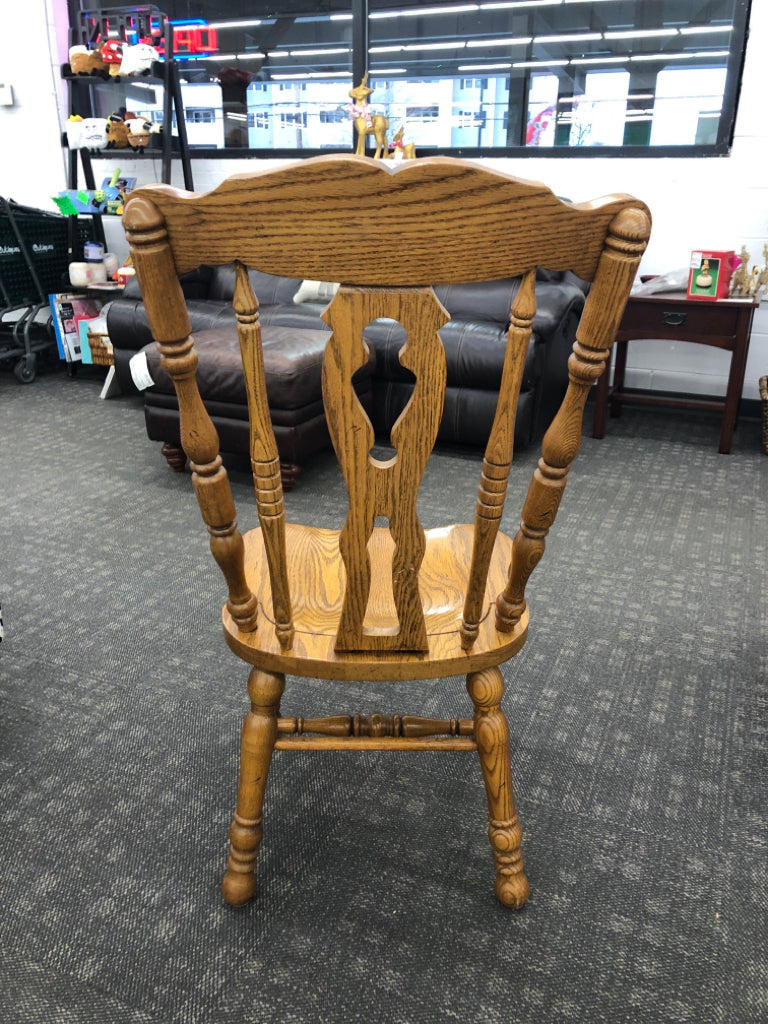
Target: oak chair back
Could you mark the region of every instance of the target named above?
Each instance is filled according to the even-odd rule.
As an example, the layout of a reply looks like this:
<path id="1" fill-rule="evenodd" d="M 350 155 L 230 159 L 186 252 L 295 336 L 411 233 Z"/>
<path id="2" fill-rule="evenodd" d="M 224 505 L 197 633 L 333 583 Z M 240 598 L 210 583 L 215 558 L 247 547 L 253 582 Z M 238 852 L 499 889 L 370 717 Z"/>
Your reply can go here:
<path id="1" fill-rule="evenodd" d="M 602 372 L 651 227 L 645 204 L 623 194 L 584 204 L 561 203 L 548 188 L 450 158 L 429 158 L 398 166 L 354 156 L 302 160 L 281 169 L 234 176 L 204 196 L 157 185 L 138 189 L 127 200 L 124 222 L 154 336 L 178 394 L 182 444 L 192 464 L 193 481 L 213 552 L 228 583 L 225 632 L 231 648 L 256 667 L 252 680 L 253 723 L 263 741 L 243 743 L 244 766 L 258 745 L 268 764 L 272 749 L 304 738 L 276 738 L 281 731 L 301 731 L 300 721 L 277 718 L 284 672 L 341 678 L 413 678 L 467 671 L 476 724 L 508 744 L 497 666 L 522 646 L 527 629 L 526 582 L 542 554 L 580 440 L 582 414 L 589 389 Z M 246 268 L 299 279 L 341 282 L 323 317 L 331 329 L 323 364 L 322 386 L 326 418 L 350 497 L 347 520 L 317 572 L 291 570 L 294 548 L 322 545 L 315 534 L 294 535 L 286 525 L 278 456 L 267 403 L 258 306 Z M 463 533 L 469 554 L 456 554 L 459 534 L 446 534 L 447 554 L 425 562 L 425 552 L 439 549 L 440 537 L 428 540 L 417 516 L 418 490 L 442 415 L 447 366 L 438 331 L 448 319 L 431 286 L 521 277 L 512 309 L 497 410 L 482 463 L 474 524 Z M 178 277 L 200 264 L 236 264 L 235 314 L 248 389 L 252 464 L 260 524 L 258 553 L 249 561 L 214 429 L 196 387 L 194 342 Z M 592 283 L 569 364 L 569 385 L 562 405 L 547 434 L 523 509 L 521 527 L 511 544 L 499 532 L 513 452 L 514 423 L 526 353 L 536 311 L 536 267 L 571 272 Z M 416 376 L 413 396 L 390 434 L 395 454 L 387 460 L 373 457 L 374 432 L 352 386 L 353 375 L 367 360 L 363 329 L 379 316 L 397 320 L 408 333 L 399 361 Z M 481 752 L 491 808 L 492 842 L 500 873 L 497 891 L 504 902 L 519 906 L 525 897 L 510 779 Z M 253 889 L 244 879 L 258 848 L 264 768 L 258 788 L 251 777 L 242 777 L 226 893 L 231 902 L 244 902 Z M 462 614 L 452 627 L 428 628 L 424 608 L 452 587 L 461 589 Z M 339 587 L 332 641 L 309 640 L 312 598 L 321 603 Z M 445 727 L 454 746 L 484 747 L 470 724 Z M 494 576 L 496 612 L 488 614 L 489 570 L 501 551 L 509 564 L 505 580 Z M 327 737 L 351 736 L 351 720 L 333 719 L 317 729 Z M 400 720 L 392 728 L 401 746 L 412 745 Z M 383 592 L 394 614 L 375 614 Z M 428 730 L 412 723 L 412 738 Z"/>
<path id="2" fill-rule="evenodd" d="M 547 498 L 515 544 L 526 552 L 502 606 L 501 619 L 514 617 L 523 602 L 524 576 L 554 516 L 568 466 L 578 446 L 581 413 L 590 385 L 601 374 L 650 225 L 645 206 L 627 196 L 613 196 L 597 204 L 565 205 L 542 185 L 518 181 L 457 160 L 435 157 L 395 169 L 357 157 L 321 157 L 278 171 L 234 176 L 205 197 L 162 186 L 137 190 L 126 209 L 125 223 L 153 331 L 178 390 L 183 444 L 193 464 L 195 486 L 214 549 L 230 585 L 230 611 L 246 629 L 256 612 L 243 578 L 238 537 L 215 433 L 195 387 L 192 334 L 177 276 L 202 264 L 237 263 L 235 307 L 249 393 L 253 467 L 260 520 L 268 535 L 276 631 L 287 648 L 292 636 L 290 582 L 286 579 L 281 537 L 284 514 L 277 453 L 266 400 L 257 303 L 245 266 L 281 276 L 343 282 L 323 318 L 333 328 L 322 372 L 327 421 L 350 495 L 350 512 L 339 542 L 347 572 L 347 588 L 337 636 L 337 650 L 426 650 L 426 641 L 417 578 L 425 540 L 416 513 L 417 490 L 439 426 L 446 377 L 445 360 L 437 330 L 449 319 L 430 286 L 522 275 L 522 284 L 514 304 L 498 409 L 484 459 L 477 506 L 475 556 L 468 583 L 462 632 L 468 645 L 476 631 L 489 555 L 502 512 L 512 452 L 516 406 L 535 307 L 535 267 L 571 271 L 593 283 L 571 365 L 571 385 L 555 429 L 550 432 L 532 487 Z M 362 329 L 376 317 L 392 317 L 409 331 L 400 361 L 417 377 L 413 398 L 391 433 L 397 457 L 385 463 L 370 456 L 374 431 L 351 386 L 352 374 L 366 361 Z M 387 518 L 395 544 L 391 578 L 400 629 L 380 632 L 362 629 L 371 584 L 368 545 L 377 516 Z"/>

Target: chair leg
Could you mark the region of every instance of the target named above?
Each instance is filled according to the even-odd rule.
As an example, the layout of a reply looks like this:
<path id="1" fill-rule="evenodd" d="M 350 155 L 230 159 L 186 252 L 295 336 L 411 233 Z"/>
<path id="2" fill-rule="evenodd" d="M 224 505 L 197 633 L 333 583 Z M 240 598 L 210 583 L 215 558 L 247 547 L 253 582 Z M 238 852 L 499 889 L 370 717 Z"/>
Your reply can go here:
<path id="1" fill-rule="evenodd" d="M 277 717 L 285 683 L 283 675 L 252 669 L 248 681 L 251 710 L 246 716 L 242 733 L 239 789 L 236 808 L 230 830 L 230 845 L 227 870 L 222 883 L 222 892 L 227 902 L 236 906 L 246 903 L 254 895 L 256 887 L 255 867 L 263 832 L 262 810 L 269 768 L 277 735 Z"/>
<path id="2" fill-rule="evenodd" d="M 489 812 L 489 836 L 496 868 L 496 895 L 502 904 L 516 909 L 522 907 L 528 898 L 530 891 L 524 870 L 521 846 L 522 832 L 515 809 L 511 772 L 509 726 L 500 705 L 504 690 L 503 676 L 497 667 L 493 667 L 467 675 L 467 688 L 474 707 L 475 736 L 486 788 Z"/>

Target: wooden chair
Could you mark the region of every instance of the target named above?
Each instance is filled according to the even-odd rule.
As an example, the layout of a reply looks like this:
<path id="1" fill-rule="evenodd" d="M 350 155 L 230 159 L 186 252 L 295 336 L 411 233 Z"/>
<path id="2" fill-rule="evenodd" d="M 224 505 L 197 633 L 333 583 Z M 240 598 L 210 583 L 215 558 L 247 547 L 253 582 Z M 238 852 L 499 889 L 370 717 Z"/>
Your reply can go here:
<path id="1" fill-rule="evenodd" d="M 229 588 L 222 621 L 227 645 L 251 667 L 248 686 L 251 706 L 243 728 L 239 787 L 223 893 L 230 904 L 244 904 L 254 893 L 265 786 L 273 750 L 478 750 L 487 793 L 497 896 L 506 906 L 521 907 L 529 896 L 511 778 L 509 728 L 501 706 L 504 680 L 498 666 L 522 649 L 530 618 L 523 590 L 541 556 L 579 443 L 584 400 L 603 370 L 651 225 L 645 205 L 624 194 L 577 206 L 562 203 L 545 187 L 450 158 L 427 158 L 410 165 L 385 164 L 350 155 L 307 159 L 282 168 L 234 176 L 205 196 L 161 186 L 141 187 L 128 198 L 123 219 L 152 329 L 178 394 L 183 442 L 211 547 Z M 323 392 L 327 421 L 349 494 L 349 512 L 341 532 L 286 523 L 278 460 L 264 386 L 258 306 L 245 267 L 285 276 L 343 283 L 322 317 L 332 329 L 323 364 Z M 417 492 L 440 422 L 447 369 L 438 330 L 448 318 L 429 285 L 497 279 L 520 275 L 523 279 L 513 305 L 498 410 L 482 463 L 474 523 L 424 532 L 417 517 Z M 260 527 L 242 537 L 217 437 L 197 391 L 193 340 L 178 277 L 198 264 L 237 263 L 236 315 L 249 396 L 253 468 Z M 535 308 L 535 267 L 572 271 L 592 284 L 569 364 L 570 382 L 562 406 L 545 437 L 514 541 L 499 530 L 512 455 L 515 411 Z M 286 673 L 336 681 L 429 679 L 465 673 L 474 716 L 443 721 L 403 716 L 284 717 L 279 709 Z M 399 358 L 417 379 L 411 401 L 392 430 L 393 458 L 372 457 L 373 430 L 349 382 L 366 357 L 362 329 L 377 316 L 397 319 L 409 333 Z"/>

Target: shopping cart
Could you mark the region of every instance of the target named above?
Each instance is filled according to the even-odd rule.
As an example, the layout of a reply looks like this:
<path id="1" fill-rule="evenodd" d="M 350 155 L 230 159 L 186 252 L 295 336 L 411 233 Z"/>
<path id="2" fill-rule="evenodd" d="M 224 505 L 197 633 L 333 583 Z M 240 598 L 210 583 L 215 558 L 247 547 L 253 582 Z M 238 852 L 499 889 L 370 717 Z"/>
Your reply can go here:
<path id="1" fill-rule="evenodd" d="M 67 279 L 67 270 L 70 259 L 68 218 L 47 211 L 25 206 L 0 197 L 0 364 L 13 364 L 13 372 L 20 383 L 30 383 L 36 377 L 37 355 L 55 350 L 56 342 L 50 315 L 38 321 L 38 314 L 49 308 L 48 294 L 61 291 Z M 77 226 L 77 244 L 81 245 L 91 236 L 90 220 L 81 220 Z"/>

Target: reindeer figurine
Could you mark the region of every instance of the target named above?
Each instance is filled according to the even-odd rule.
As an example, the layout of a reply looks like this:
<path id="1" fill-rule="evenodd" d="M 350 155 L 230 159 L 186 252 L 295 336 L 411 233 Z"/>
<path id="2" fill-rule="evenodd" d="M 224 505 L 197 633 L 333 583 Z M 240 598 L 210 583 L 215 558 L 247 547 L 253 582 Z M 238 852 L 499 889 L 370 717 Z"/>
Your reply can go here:
<path id="1" fill-rule="evenodd" d="M 733 274 L 731 278 L 729 293 L 731 297 L 746 296 L 750 295 L 750 276 L 749 265 L 750 255 L 745 246 L 742 246 L 739 256 L 740 262 Z"/>
<path id="2" fill-rule="evenodd" d="M 768 243 L 763 248 L 763 259 L 764 265 L 760 270 L 756 279 L 753 294 L 755 299 L 760 300 L 762 296 L 768 289 Z"/>
<path id="3" fill-rule="evenodd" d="M 404 143 L 404 126 L 401 126 L 393 138 L 392 144 L 393 148 L 392 153 L 384 153 L 384 158 L 399 161 L 405 159 L 412 159 L 416 157 L 415 144 L 411 143 Z"/>
<path id="4" fill-rule="evenodd" d="M 376 140 L 376 149 L 374 155 L 374 160 L 386 155 L 388 150 L 387 133 L 389 126 L 389 121 L 386 116 L 372 113 L 368 99 L 374 90 L 367 85 L 368 73 L 366 72 L 360 85 L 348 92 L 354 103 L 350 107 L 350 115 L 354 120 L 357 137 L 356 155 L 365 155 L 365 143 L 367 135 L 373 134 Z"/>

